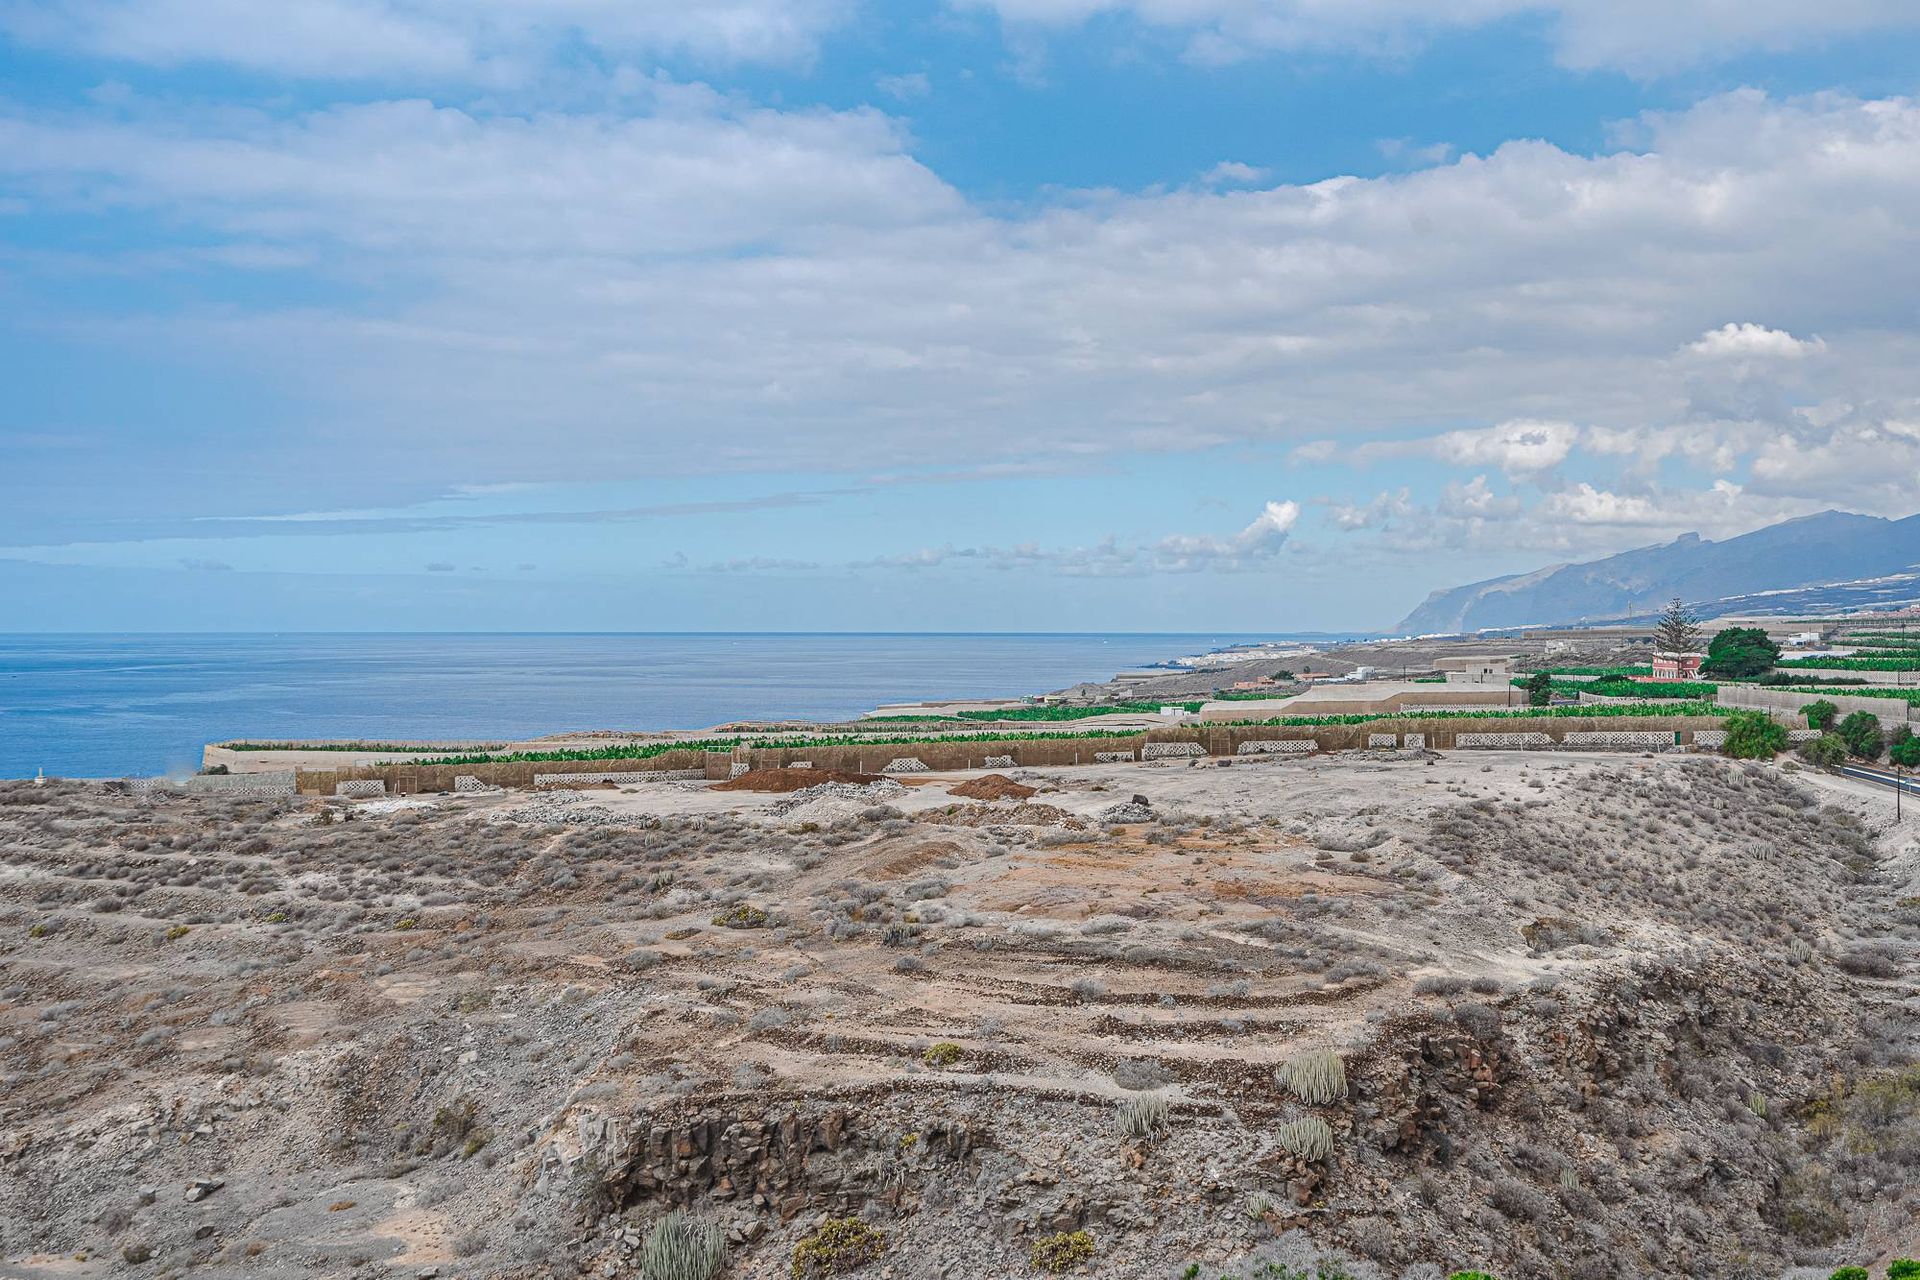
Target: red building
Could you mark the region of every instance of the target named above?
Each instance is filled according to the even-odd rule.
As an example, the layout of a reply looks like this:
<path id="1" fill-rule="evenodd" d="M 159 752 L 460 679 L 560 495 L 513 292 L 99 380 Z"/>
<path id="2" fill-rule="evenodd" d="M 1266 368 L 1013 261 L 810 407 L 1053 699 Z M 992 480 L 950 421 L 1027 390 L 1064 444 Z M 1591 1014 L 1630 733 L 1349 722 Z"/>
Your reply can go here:
<path id="1" fill-rule="evenodd" d="M 1657 653 L 1652 660 L 1651 679 L 1658 681 L 1690 681 L 1697 678 L 1704 658 L 1703 653 Z"/>

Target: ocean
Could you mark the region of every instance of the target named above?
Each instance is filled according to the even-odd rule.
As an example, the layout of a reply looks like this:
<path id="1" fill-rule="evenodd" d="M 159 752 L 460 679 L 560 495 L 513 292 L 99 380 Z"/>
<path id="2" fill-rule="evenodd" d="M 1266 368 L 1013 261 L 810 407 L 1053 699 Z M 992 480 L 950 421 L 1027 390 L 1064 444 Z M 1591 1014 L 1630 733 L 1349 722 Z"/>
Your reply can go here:
<path id="1" fill-rule="evenodd" d="M 1014 696 L 1051 689 L 1232 644 L 1293 637 L 1211 634 L 597 634 L 0 635 L 0 776 L 116 777 L 191 772 L 206 742 L 228 739 L 517 738 L 570 731 L 699 728 L 737 718 L 849 719 L 881 703 L 922 699 Z"/>

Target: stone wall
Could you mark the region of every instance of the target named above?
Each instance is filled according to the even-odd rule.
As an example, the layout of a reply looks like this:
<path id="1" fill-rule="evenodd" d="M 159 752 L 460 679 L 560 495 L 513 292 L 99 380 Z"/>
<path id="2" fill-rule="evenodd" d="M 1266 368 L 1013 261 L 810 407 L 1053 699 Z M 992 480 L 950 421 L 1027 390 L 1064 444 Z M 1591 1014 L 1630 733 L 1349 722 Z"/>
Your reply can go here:
<path id="1" fill-rule="evenodd" d="M 177 780 L 158 779 L 152 785 L 164 786 L 191 794 L 206 794 L 249 799 L 283 797 L 296 795 L 296 778 L 292 771 L 223 775 L 196 775 Z"/>

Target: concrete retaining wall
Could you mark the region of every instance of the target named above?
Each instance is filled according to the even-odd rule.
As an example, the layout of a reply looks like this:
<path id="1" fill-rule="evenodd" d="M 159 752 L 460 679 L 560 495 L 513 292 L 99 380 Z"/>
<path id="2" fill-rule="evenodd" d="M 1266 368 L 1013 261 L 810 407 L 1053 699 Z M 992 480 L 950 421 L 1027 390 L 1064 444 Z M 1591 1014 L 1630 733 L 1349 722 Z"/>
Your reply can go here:
<path id="1" fill-rule="evenodd" d="M 1857 711 L 1864 711 L 1877 717 L 1886 728 L 1897 728 L 1900 724 L 1920 723 L 1920 707 L 1914 707 L 1898 699 L 1849 695 L 1839 692 L 1805 693 L 1743 685 L 1721 685 L 1718 691 L 1716 702 L 1725 707 L 1763 710 L 1779 719 L 1804 720 L 1804 707 L 1816 701 L 1824 700 L 1836 705 L 1842 717 Z"/>

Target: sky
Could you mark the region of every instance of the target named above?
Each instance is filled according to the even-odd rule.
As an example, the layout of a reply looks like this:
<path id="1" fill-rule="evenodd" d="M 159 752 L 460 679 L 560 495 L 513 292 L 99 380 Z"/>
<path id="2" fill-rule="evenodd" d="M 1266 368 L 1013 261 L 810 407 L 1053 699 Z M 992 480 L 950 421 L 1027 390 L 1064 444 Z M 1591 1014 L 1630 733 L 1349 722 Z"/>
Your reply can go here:
<path id="1" fill-rule="evenodd" d="M 1701 533 L 1715 539 L 1828 508 L 1900 517 L 1920 509 L 1920 16 L 1909 0 L 644 0 L 640 0 L 0 0 L 0 631 L 553 630 L 1387 631 L 1431 590 Z"/>

